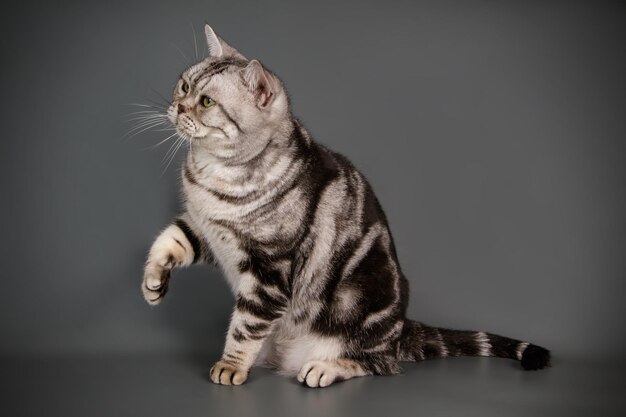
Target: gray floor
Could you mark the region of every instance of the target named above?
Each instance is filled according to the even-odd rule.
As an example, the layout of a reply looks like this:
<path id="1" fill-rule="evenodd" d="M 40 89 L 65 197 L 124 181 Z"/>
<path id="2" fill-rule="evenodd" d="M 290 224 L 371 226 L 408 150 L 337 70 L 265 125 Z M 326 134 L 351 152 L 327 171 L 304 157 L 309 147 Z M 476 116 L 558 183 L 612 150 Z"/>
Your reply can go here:
<path id="1" fill-rule="evenodd" d="M 402 415 L 439 416 L 626 416 L 626 403 L 623 377 L 626 366 L 602 362 L 595 363 L 558 359 L 551 369 L 538 372 L 523 372 L 514 361 L 496 359 L 468 358 L 434 361 L 406 365 L 404 374 L 394 377 L 367 377 L 341 383 L 325 389 L 309 389 L 298 384 L 292 379 L 276 375 L 265 369 L 254 369 L 248 382 L 240 387 L 215 386 L 209 381 L 206 372 L 211 361 L 208 355 L 169 354 L 146 356 L 109 356 L 2 358 L 3 385 L 0 406 L 0 416 L 229 416 L 379 416 Z"/>

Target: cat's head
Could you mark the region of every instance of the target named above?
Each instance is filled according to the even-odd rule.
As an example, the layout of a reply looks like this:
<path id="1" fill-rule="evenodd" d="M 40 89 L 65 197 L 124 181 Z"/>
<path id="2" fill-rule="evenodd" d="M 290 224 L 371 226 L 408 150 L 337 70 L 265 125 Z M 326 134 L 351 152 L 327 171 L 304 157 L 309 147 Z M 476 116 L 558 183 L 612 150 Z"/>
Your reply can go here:
<path id="1" fill-rule="evenodd" d="M 208 150 L 217 157 L 229 159 L 245 159 L 258 153 L 266 146 L 274 132 L 280 128 L 289 115 L 289 107 L 286 93 L 280 80 L 256 60 L 249 60 L 219 37 L 210 26 L 206 25 L 205 30 L 209 53 L 207 58 L 185 70 L 182 74 L 175 87 L 171 104 L 168 109 L 168 117 L 181 135 Z"/>

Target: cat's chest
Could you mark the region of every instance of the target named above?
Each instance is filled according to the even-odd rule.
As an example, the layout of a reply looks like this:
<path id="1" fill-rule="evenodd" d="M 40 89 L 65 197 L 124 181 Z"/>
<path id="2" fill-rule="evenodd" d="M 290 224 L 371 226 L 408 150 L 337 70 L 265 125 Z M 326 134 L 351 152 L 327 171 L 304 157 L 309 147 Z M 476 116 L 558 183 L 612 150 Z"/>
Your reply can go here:
<path id="1" fill-rule="evenodd" d="M 199 217 L 224 221 L 238 221 L 254 212 L 264 202 L 260 199 L 250 198 L 238 198 L 230 196 L 227 193 L 220 190 L 211 190 L 196 181 L 192 181 L 185 177 L 183 184 L 183 190 L 188 210 L 193 212 Z"/>
<path id="2" fill-rule="evenodd" d="M 187 203 L 187 212 L 197 227 L 203 238 L 208 245 L 216 262 L 223 271 L 232 289 L 236 294 L 242 271 L 250 257 L 250 246 L 252 245 L 257 252 L 272 252 L 264 241 L 272 242 L 276 240 L 277 232 L 283 229 L 282 223 L 275 216 L 271 216 L 262 218 L 256 217 L 252 219 L 228 218 L 223 220 L 218 216 L 212 215 L 211 209 L 205 207 L 206 201 L 202 200 L 195 200 L 199 205 L 199 209 L 188 198 Z"/>
<path id="3" fill-rule="evenodd" d="M 207 229 L 216 229 L 215 225 L 225 224 L 234 232 L 234 236 L 245 236 L 247 242 L 253 242 L 273 252 L 273 248 L 289 246 L 290 242 L 297 240 L 307 210 L 306 201 L 303 197 L 301 190 L 296 187 L 285 193 L 268 192 L 249 199 L 230 199 L 215 193 L 201 189 L 193 184 L 185 184 L 184 188 L 187 210 L 198 224 Z M 222 240 L 216 237 L 215 244 L 222 245 Z M 220 231 L 225 228 L 216 227 Z"/>
<path id="4" fill-rule="evenodd" d="M 203 236 L 209 247 L 217 263 L 223 271 L 234 293 L 236 293 L 238 288 L 242 265 L 248 258 L 248 254 L 243 248 L 243 244 L 237 235 L 231 230 L 222 226 L 210 223 L 206 223 L 203 227 Z"/>

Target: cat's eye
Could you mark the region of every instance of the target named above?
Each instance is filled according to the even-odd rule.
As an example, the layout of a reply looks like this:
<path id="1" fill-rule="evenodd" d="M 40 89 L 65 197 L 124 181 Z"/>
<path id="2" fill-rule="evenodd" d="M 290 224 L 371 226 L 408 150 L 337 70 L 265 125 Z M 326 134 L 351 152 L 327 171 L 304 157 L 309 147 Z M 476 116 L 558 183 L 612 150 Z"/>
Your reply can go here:
<path id="1" fill-rule="evenodd" d="M 184 93 L 188 93 L 190 88 L 189 89 L 189 84 L 185 81 L 183 81 L 181 88 Z"/>
<path id="2" fill-rule="evenodd" d="M 209 107 L 214 104 L 215 104 L 214 100 L 207 96 L 203 96 L 201 102 L 204 107 Z"/>

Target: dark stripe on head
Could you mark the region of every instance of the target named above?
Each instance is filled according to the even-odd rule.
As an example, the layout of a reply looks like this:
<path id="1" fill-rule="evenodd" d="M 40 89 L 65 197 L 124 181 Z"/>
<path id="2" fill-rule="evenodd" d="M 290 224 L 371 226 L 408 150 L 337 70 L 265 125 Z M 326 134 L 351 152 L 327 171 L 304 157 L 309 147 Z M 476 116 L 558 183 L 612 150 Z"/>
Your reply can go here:
<path id="1" fill-rule="evenodd" d="M 220 109 L 227 118 L 231 124 L 235 125 L 235 126 L 240 133 L 243 133 L 243 131 L 240 126 L 226 110 L 221 103 L 217 103 L 218 108 Z"/>
<path id="2" fill-rule="evenodd" d="M 213 62 L 206 67 L 203 71 L 201 71 L 193 82 L 196 84 L 205 79 L 205 78 L 209 78 L 215 75 L 223 72 L 232 66 L 243 68 L 249 63 L 244 60 L 232 58 L 227 58 L 220 61 Z"/>

